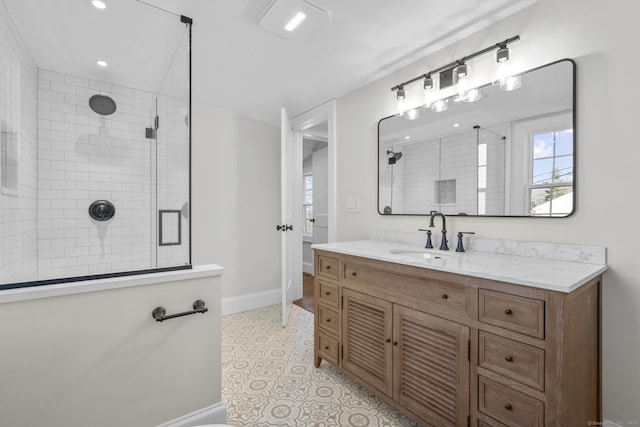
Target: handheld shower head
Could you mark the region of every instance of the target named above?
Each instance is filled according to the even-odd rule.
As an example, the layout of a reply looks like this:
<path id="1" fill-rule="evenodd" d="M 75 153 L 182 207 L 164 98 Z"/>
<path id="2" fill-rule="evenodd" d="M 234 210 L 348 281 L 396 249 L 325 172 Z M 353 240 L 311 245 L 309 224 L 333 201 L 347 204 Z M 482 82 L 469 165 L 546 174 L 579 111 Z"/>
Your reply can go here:
<path id="1" fill-rule="evenodd" d="M 387 155 L 388 153 L 389 157 L 388 159 L 389 165 L 392 165 L 402 158 L 402 152 L 396 152 L 389 150 L 387 150 Z"/>

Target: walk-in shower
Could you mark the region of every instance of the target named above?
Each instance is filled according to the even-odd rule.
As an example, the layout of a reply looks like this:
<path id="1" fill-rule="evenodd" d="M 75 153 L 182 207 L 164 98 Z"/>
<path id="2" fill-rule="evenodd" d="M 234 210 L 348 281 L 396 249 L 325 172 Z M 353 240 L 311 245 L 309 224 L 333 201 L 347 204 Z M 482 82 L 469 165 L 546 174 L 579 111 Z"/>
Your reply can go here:
<path id="1" fill-rule="evenodd" d="M 0 0 L 0 23 L 6 31 L 0 32 L 0 131 L 2 146 L 0 157 L 3 177 L 0 202 L 0 289 L 186 268 L 191 267 L 190 168 L 191 127 L 189 121 L 191 100 L 191 18 L 137 2 L 108 2 L 105 10 L 94 10 L 89 1 L 85 9 L 72 2 L 39 2 L 36 8 L 35 0 Z M 34 18 L 54 17 L 37 23 L 42 27 L 33 32 Z"/>

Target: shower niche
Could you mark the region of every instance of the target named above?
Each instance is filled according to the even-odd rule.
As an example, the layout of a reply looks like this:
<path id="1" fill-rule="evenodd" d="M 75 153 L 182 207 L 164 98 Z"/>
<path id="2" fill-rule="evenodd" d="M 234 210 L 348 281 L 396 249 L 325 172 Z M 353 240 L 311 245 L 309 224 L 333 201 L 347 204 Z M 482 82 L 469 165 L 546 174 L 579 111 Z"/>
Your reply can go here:
<path id="1" fill-rule="evenodd" d="M 0 97 L 1 132 L 4 147 L 14 140 L 19 142 L 15 150 L 3 149 L 1 159 L 10 164 L 3 167 L 3 190 L 0 195 L 1 223 L 0 289 L 147 272 L 159 270 L 190 268 L 191 226 L 188 210 L 182 207 L 190 205 L 190 124 L 184 119 L 190 115 L 191 19 L 139 3 L 130 5 L 127 17 L 115 10 L 108 14 L 96 14 L 93 26 L 107 41 L 126 28 L 131 42 L 118 47 L 122 52 L 109 58 L 109 68 L 103 69 L 95 65 L 94 51 L 86 50 L 87 57 L 51 63 L 38 58 L 37 44 L 50 42 L 19 33 L 20 23 L 25 14 L 20 2 L 9 0 L 6 5 L 17 22 L 4 22 L 9 30 L 0 36 L 0 45 L 12 46 L 0 62 L 7 69 L 24 71 L 2 74 L 4 86 L 14 88 L 9 96 Z M 84 39 L 80 34 L 70 34 L 67 42 L 80 44 Z M 73 22 L 50 25 L 74 29 Z M 147 128 L 154 129 L 154 139 L 147 138 Z M 4 178 L 4 174 L 14 171 L 15 179 Z M 92 49 L 106 48 L 104 44 L 96 42 Z M 123 25 L 130 19 L 136 19 L 136 25 Z M 83 49 L 69 49 L 81 56 Z M 8 14 L 0 14 L 0 20 L 7 20 Z M 93 66 L 74 66 L 82 62 Z M 5 189 L 5 182 L 15 187 Z"/>

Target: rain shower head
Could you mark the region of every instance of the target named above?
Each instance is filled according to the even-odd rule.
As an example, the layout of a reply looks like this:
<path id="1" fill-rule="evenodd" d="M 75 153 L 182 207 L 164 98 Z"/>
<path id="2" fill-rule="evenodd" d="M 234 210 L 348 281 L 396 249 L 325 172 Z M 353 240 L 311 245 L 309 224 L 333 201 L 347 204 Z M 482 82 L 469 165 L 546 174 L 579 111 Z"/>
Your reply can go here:
<path id="1" fill-rule="evenodd" d="M 387 155 L 388 153 L 389 157 L 388 159 L 389 165 L 392 165 L 402 158 L 402 152 L 396 152 L 389 150 L 387 150 Z"/>
<path id="2" fill-rule="evenodd" d="M 103 115 L 108 115 L 113 114 L 116 110 L 116 104 L 114 100 L 106 95 L 97 94 L 92 96 L 89 100 L 89 105 L 92 110 L 98 114 Z"/>

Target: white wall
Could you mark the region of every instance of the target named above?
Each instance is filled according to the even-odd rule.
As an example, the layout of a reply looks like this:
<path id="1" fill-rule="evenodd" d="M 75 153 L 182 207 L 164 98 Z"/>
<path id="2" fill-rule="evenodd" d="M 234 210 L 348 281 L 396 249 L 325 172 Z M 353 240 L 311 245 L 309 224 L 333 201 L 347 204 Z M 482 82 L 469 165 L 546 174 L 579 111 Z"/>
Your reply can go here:
<path id="1" fill-rule="evenodd" d="M 221 368 L 220 277 L 209 277 L 182 281 L 1 304 L 0 315 L 0 342 L 4 343 L 0 356 L 0 423 L 4 426 L 35 426 L 62 427 L 76 426 L 133 427 L 156 425 L 221 402 Z M 189 310 L 196 299 L 203 299 L 209 308 L 209 312 L 157 323 L 150 315 L 156 306 L 164 306 L 168 314 Z"/>
<path id="2" fill-rule="evenodd" d="M 33 279 L 37 273 L 37 221 L 36 217 L 37 195 L 37 155 L 36 151 L 37 123 L 37 69 L 4 3 L 0 1 L 0 131 L 15 138 L 18 134 L 19 153 L 18 162 L 18 194 L 8 194 L 0 193 L 0 283 L 20 282 Z"/>
<path id="3" fill-rule="evenodd" d="M 193 264 L 216 263 L 226 268 L 222 297 L 226 299 L 267 292 L 276 297 L 275 301 L 262 300 L 262 306 L 279 302 L 281 259 L 280 250 L 281 234 L 275 228 L 280 221 L 280 128 L 221 109 L 198 104 L 193 107 L 193 158 L 192 162 L 193 186 Z"/>
<path id="4" fill-rule="evenodd" d="M 338 100 L 338 236 L 341 241 L 366 238 L 371 229 L 414 231 L 427 225 L 426 217 L 387 217 L 376 214 L 376 179 L 377 120 L 394 112 L 389 97 L 390 86 L 519 33 L 522 40 L 514 44 L 513 58 L 522 71 L 562 58 L 573 58 L 577 63 L 577 214 L 566 219 L 449 218 L 450 232 L 473 231 L 481 237 L 572 243 L 607 246 L 610 271 L 605 274 L 603 294 L 603 393 L 605 419 L 636 421 L 640 419 L 640 370 L 637 363 L 640 350 L 640 265 L 638 261 L 637 220 L 640 204 L 635 185 L 639 180 L 637 163 L 640 158 L 640 146 L 637 142 L 638 86 L 629 82 L 630 73 L 640 68 L 640 57 L 635 53 L 640 35 L 637 19 L 640 14 L 640 3 L 634 0 L 620 0 L 614 3 L 573 0 L 542 0 L 531 7 L 449 47 L 343 97 Z M 361 201 L 361 213 L 345 213 L 345 196 L 358 196 Z"/>

